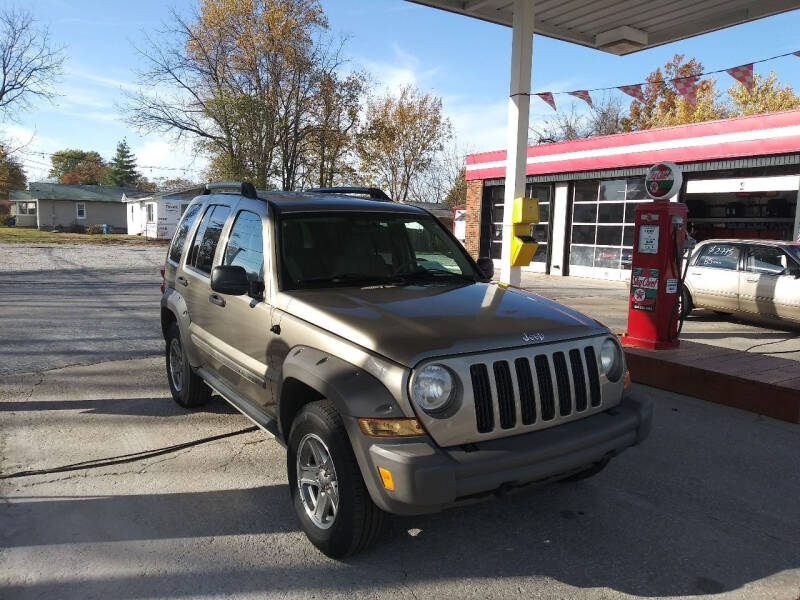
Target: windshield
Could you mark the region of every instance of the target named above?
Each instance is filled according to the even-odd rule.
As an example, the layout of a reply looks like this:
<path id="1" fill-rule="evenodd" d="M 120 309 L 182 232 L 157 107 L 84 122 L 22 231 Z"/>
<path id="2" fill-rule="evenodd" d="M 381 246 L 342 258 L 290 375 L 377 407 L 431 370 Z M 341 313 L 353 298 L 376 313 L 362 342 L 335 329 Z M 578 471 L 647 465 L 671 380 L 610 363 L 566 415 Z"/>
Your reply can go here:
<path id="1" fill-rule="evenodd" d="M 789 254 L 793 256 L 798 263 L 800 263 L 800 246 L 790 245 L 788 245 L 784 247 L 789 253 Z"/>
<path id="2" fill-rule="evenodd" d="M 471 282 L 476 280 L 476 272 L 465 252 L 432 216 L 389 213 L 328 212 L 324 213 L 305 213 L 284 215 L 279 222 L 279 236 L 282 286 L 285 290 L 340 286 L 360 286 L 388 283 L 399 285 L 438 282 Z"/>

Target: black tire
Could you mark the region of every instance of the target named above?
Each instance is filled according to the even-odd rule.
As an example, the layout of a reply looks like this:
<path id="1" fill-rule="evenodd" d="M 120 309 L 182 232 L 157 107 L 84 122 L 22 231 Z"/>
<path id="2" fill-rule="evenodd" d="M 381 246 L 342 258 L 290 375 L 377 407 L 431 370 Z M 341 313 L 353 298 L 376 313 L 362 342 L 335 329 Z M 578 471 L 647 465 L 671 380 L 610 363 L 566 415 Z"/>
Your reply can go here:
<path id="1" fill-rule="evenodd" d="M 165 339 L 165 354 L 167 378 L 173 398 L 177 403 L 185 408 L 195 408 L 206 404 L 210 399 L 211 391 L 207 384 L 190 367 L 187 356 L 184 352 L 177 323 L 172 323 L 168 328 Z M 175 364 L 181 366 L 173 371 L 171 356 L 171 351 L 175 350 L 172 345 L 176 344 L 180 356 L 175 358 Z"/>
<path id="2" fill-rule="evenodd" d="M 340 558 L 357 554 L 372 545 L 381 535 L 385 521 L 386 514 L 374 504 L 366 488 L 341 417 L 330 400 L 320 400 L 305 405 L 294 420 L 288 440 L 287 465 L 288 482 L 293 504 L 302 528 L 311 542 L 322 552 L 332 558 Z M 333 472 L 338 498 L 337 507 L 327 524 L 318 525 L 306 509 L 307 504 L 312 507 L 310 492 L 307 485 L 302 491 L 298 476 L 298 451 L 305 454 L 307 445 L 315 444 L 322 441 L 322 449 L 328 453 L 333 469 L 323 468 L 323 478 Z M 320 487 L 315 500 L 320 501 Z"/>
<path id="3" fill-rule="evenodd" d="M 680 318 L 685 318 L 692 311 L 694 307 L 692 301 L 691 296 L 686 287 L 681 287 L 681 294 L 679 306 L 679 314 Z"/>

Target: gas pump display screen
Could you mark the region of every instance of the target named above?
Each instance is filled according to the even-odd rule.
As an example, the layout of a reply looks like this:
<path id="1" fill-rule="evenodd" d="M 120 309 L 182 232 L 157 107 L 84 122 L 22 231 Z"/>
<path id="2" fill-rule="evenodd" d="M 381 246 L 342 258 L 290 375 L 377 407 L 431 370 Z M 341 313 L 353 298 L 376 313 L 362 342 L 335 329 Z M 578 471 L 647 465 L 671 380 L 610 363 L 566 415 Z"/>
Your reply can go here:
<path id="1" fill-rule="evenodd" d="M 638 252 L 644 254 L 658 254 L 659 225 L 642 225 L 639 227 L 638 244 Z"/>

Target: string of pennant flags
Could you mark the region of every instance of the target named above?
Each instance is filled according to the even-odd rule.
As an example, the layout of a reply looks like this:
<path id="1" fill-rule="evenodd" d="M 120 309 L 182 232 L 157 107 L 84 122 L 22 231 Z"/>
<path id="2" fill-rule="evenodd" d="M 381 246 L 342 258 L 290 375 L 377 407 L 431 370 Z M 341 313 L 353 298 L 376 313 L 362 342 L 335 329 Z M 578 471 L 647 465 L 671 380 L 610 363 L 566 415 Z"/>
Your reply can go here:
<path id="1" fill-rule="evenodd" d="M 724 72 L 743 84 L 748 91 L 752 91 L 754 86 L 753 69 L 755 64 L 766 62 L 792 55 L 800 58 L 800 51 L 794 51 L 730 68 L 710 71 L 696 75 L 680 77 L 667 80 L 674 87 L 678 94 L 685 98 L 692 106 L 696 106 L 697 96 L 697 87 L 701 77 Z M 641 102 L 645 102 L 644 93 L 642 87 L 645 83 L 597 88 L 570 91 L 566 92 L 543 92 L 524 94 L 511 94 L 520 95 L 537 96 L 554 110 L 558 111 L 554 96 L 565 94 L 584 100 L 591 108 L 593 104 L 590 92 L 613 90 L 618 90 Z"/>

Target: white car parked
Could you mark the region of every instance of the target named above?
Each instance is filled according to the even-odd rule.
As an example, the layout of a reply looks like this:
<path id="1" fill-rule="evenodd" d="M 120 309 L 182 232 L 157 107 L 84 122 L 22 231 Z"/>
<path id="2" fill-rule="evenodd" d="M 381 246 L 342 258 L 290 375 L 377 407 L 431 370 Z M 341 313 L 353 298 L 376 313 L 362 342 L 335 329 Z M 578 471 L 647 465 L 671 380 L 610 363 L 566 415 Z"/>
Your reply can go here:
<path id="1" fill-rule="evenodd" d="M 723 313 L 735 313 L 782 319 L 800 325 L 800 243 L 766 240 L 738 240 L 707 240 L 698 244 L 690 260 L 682 294 L 681 310 L 688 314 L 694 308 L 707 308 Z"/>

